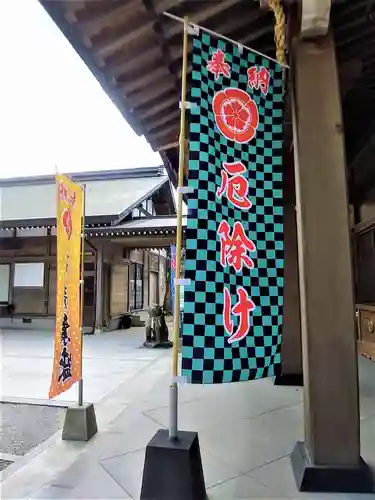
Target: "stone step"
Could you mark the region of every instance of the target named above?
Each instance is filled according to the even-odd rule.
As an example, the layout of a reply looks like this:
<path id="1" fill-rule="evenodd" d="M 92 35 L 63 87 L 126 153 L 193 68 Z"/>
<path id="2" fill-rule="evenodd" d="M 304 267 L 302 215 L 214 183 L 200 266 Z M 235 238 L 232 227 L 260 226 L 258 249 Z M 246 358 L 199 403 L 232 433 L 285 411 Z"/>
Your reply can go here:
<path id="1" fill-rule="evenodd" d="M 141 319 L 139 315 L 131 315 L 131 326 L 134 327 L 140 327 L 145 326 L 145 321 Z"/>

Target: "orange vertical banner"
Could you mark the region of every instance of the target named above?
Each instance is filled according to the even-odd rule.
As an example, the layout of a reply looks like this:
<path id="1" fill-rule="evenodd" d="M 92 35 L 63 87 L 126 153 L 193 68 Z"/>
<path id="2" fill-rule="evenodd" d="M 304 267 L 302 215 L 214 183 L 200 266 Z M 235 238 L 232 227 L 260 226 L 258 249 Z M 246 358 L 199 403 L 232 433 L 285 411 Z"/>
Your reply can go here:
<path id="1" fill-rule="evenodd" d="M 70 389 L 74 383 L 80 380 L 82 375 L 81 345 L 82 341 L 80 303 L 81 257 L 81 253 L 83 210 L 83 191 L 81 187 L 71 181 L 68 177 L 61 175 L 56 175 L 57 189 L 57 276 L 56 299 L 56 329 L 52 378 L 49 393 L 50 399 Z"/>

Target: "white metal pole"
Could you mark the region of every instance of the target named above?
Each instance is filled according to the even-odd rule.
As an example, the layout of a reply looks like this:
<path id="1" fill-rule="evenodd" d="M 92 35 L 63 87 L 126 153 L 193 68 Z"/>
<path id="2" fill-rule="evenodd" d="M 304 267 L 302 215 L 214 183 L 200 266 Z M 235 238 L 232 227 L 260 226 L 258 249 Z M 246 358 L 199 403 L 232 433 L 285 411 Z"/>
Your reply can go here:
<path id="1" fill-rule="evenodd" d="M 82 224 L 81 231 L 81 260 L 80 293 L 80 322 L 81 344 L 81 377 L 79 381 L 78 388 L 78 406 L 83 406 L 83 337 L 84 339 L 83 330 L 83 319 L 84 297 L 84 271 L 85 249 L 85 223 L 86 201 L 86 186 L 85 184 L 82 186 L 83 196 Z"/>

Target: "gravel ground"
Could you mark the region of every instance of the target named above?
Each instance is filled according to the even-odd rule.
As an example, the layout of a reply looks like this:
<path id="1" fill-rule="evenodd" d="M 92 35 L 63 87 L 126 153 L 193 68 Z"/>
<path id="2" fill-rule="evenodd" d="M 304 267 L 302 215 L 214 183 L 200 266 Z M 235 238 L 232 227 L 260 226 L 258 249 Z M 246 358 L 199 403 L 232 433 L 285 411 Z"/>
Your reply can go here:
<path id="1" fill-rule="evenodd" d="M 0 412 L 1 416 L 0 425 L 0 452 L 5 453 L 22 456 L 57 432 L 64 425 L 65 408 L 41 406 L 22 404 L 0 403 Z M 4 466 L 0 464 L 0 468 L 5 468 L 8 464 Z"/>

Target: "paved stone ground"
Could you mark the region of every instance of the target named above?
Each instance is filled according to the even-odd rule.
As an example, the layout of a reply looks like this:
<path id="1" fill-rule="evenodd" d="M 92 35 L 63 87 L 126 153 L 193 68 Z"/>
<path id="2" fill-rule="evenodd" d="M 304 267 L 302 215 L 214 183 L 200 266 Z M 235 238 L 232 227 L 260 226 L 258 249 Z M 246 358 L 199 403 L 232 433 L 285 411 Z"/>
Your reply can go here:
<path id="1" fill-rule="evenodd" d="M 26 330 L 0 330 L 0 357 L 1 361 L 0 380 L 0 410 L 1 414 L 0 431 L 0 453 L 23 456 L 42 443 L 62 428 L 64 421 L 65 409 L 57 406 L 47 407 L 42 404 L 52 404 L 47 400 L 51 374 L 54 337 L 51 332 Z M 84 337 L 84 395 L 85 401 L 97 403 L 106 398 L 121 384 L 131 380 L 158 357 L 168 353 L 157 353 L 140 348 L 144 339 L 144 328 L 133 328 L 131 329 Z M 52 403 L 66 405 L 77 400 L 77 385 L 56 398 Z M 13 463 L 6 457 L 0 463 L 0 470 L 4 470 Z"/>
<path id="2" fill-rule="evenodd" d="M 359 500 L 374 500 L 374 495 L 311 494 L 298 492 L 295 485 L 289 455 L 297 440 L 303 440 L 303 389 L 288 387 L 275 387 L 270 379 L 247 383 L 200 386 L 180 385 L 179 421 L 181 430 L 198 430 L 205 478 L 209 500 L 254 499 Z M 26 498 L 30 500 L 45 499 L 139 499 L 145 447 L 158 428 L 167 426 L 168 419 L 168 386 L 170 379 L 170 360 L 157 351 L 157 359 L 129 382 L 122 384 L 107 398 L 96 405 L 99 433 L 88 443 L 70 443 L 58 441 L 23 467 L 5 478 L 2 484 L 2 499 Z M 360 358 L 361 424 L 362 457 L 375 468 L 375 364 Z"/>
<path id="3" fill-rule="evenodd" d="M 63 425 L 65 413 L 64 408 L 19 404 L 0 403 L 1 420 L 0 423 L 0 452 L 9 454 L 22 456 L 39 444 L 47 439 L 60 429 Z"/>
<path id="4" fill-rule="evenodd" d="M 139 327 L 91 336 L 84 335 L 84 344 L 83 372 L 84 382 L 84 401 L 96 403 L 107 396 L 121 384 L 130 380 L 159 356 L 152 350 L 139 349 L 144 339 L 144 327 Z M 0 330 L 0 347 L 1 369 L 0 397 L 2 401 L 12 401 L 34 399 L 40 400 L 47 399 L 51 375 L 54 338 L 53 332 L 25 330 Z M 70 390 L 54 399 L 58 401 L 77 401 L 77 383 Z"/>
<path id="5" fill-rule="evenodd" d="M 23 456 L 55 434 L 63 426 L 65 409 L 55 405 L 66 405 L 77 400 L 77 386 L 72 387 L 69 391 L 59 396 L 52 402 L 47 400 L 51 374 L 54 337 L 52 332 L 24 330 L 0 330 L 0 357 L 1 361 L 0 380 L 0 453 L 18 456 Z M 158 357 L 169 354 L 165 353 L 158 353 L 140 348 L 144 339 L 144 328 L 133 328 L 131 329 L 84 337 L 84 395 L 85 401 L 97 403 L 106 398 L 122 384 L 128 382 Z M 1 457 L 0 470 L 4 470 L 13 463 L 6 457 Z M 56 406 L 44 406 L 52 403 Z"/>

